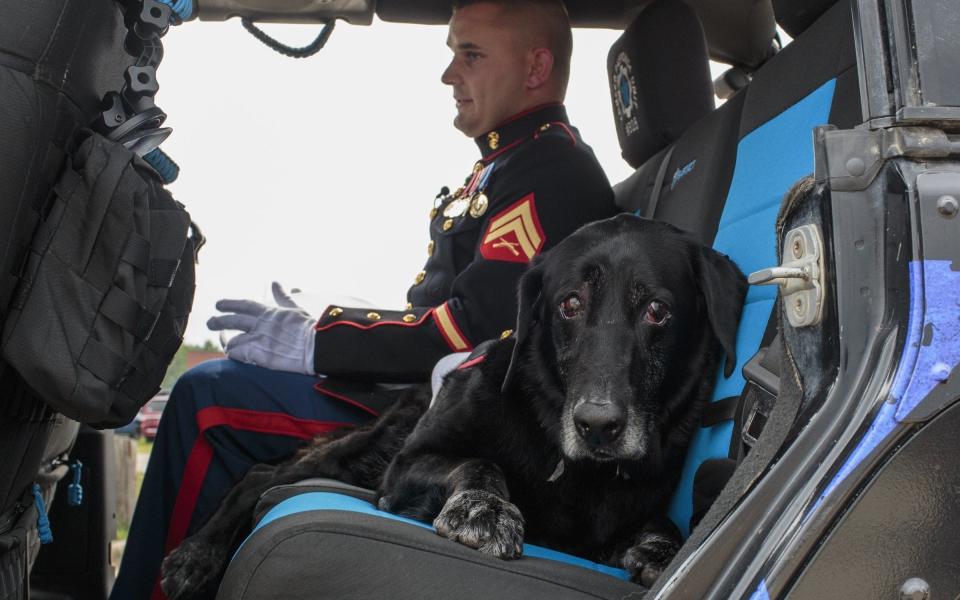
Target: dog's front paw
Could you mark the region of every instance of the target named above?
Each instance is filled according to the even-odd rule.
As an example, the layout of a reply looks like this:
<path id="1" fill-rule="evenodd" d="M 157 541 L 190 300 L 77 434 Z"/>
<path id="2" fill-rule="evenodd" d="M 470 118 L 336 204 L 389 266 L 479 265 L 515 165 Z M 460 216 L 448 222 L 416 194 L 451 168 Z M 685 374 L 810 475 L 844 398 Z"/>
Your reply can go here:
<path id="1" fill-rule="evenodd" d="M 654 583 L 664 571 L 679 549 L 679 543 L 671 537 L 656 533 L 645 533 L 640 538 L 638 543 L 627 550 L 623 558 L 623 566 L 629 573 L 632 581 L 651 588 Z"/>
<path id="2" fill-rule="evenodd" d="M 219 584 L 219 580 L 227 562 L 227 552 L 223 547 L 211 543 L 201 538 L 193 537 L 187 539 L 164 559 L 161 569 L 161 587 L 169 600 L 186 600 L 214 595 Z"/>
<path id="3" fill-rule="evenodd" d="M 494 494 L 479 490 L 466 490 L 450 497 L 433 523 L 438 534 L 490 555 L 503 559 L 519 558 L 522 553 L 524 530 L 524 520 L 518 508 L 513 504 Z"/>

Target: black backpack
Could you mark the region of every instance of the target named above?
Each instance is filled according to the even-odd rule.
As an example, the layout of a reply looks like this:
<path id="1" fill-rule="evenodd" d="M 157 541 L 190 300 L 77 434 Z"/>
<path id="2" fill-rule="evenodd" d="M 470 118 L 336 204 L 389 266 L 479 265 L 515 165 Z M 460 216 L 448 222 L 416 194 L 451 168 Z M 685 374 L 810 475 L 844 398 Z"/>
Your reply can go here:
<path id="1" fill-rule="evenodd" d="M 157 392 L 169 364 L 182 341 L 194 295 L 194 263 L 203 238 L 182 205 L 169 194 L 155 171 L 131 151 L 90 131 L 70 158 L 45 209 L 20 274 L 20 280 L 2 329 L 2 356 L 52 408 L 72 419 L 99 427 L 113 427 L 129 422 L 143 404 Z"/>

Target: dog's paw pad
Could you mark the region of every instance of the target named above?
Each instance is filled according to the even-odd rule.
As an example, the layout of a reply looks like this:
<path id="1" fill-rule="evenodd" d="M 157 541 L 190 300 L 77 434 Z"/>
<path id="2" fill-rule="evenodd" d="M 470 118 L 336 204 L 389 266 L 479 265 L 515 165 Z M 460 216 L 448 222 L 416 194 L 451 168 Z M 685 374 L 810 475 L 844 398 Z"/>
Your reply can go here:
<path id="1" fill-rule="evenodd" d="M 226 565 L 227 552 L 222 548 L 201 539 L 189 538 L 163 560 L 161 568 L 161 587 L 169 600 L 187 600 L 191 598 L 213 595 L 219 583 L 219 579 Z"/>
<path id="2" fill-rule="evenodd" d="M 524 531 L 524 520 L 518 508 L 513 504 L 492 493 L 478 490 L 467 490 L 450 497 L 433 523 L 438 534 L 490 555 L 504 559 L 512 559 L 521 557 Z"/>
<path id="3" fill-rule="evenodd" d="M 638 543 L 627 550 L 623 558 L 623 565 L 630 575 L 631 580 L 647 587 L 651 587 L 667 567 L 680 548 L 677 541 L 670 537 L 654 533 L 646 533 Z"/>

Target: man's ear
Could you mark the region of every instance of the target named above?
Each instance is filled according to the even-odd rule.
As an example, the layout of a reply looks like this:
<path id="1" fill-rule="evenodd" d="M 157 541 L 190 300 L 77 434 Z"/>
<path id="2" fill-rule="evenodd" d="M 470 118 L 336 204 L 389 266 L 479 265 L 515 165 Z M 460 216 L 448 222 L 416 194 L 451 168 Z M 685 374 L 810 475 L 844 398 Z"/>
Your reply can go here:
<path id="1" fill-rule="evenodd" d="M 552 74 L 554 63 L 553 53 L 549 50 L 545 48 L 536 48 L 530 51 L 531 55 L 531 60 L 526 83 L 529 89 L 536 89 L 541 87 L 547 83 L 550 79 Z"/>
<path id="2" fill-rule="evenodd" d="M 738 267 L 726 256 L 709 248 L 703 248 L 700 252 L 699 266 L 700 286 L 707 310 L 708 318 L 715 336 L 719 341 L 726 355 L 724 377 L 730 377 L 737 363 L 736 350 L 736 340 L 739 322 L 747 289 L 747 281 Z"/>
<path id="3" fill-rule="evenodd" d="M 528 340 L 531 328 L 535 325 L 538 318 L 542 292 L 542 268 L 535 262 L 532 267 L 528 269 L 520 279 L 518 291 L 518 315 L 514 333 L 515 342 L 510 361 L 502 386 L 501 391 L 505 394 L 515 382 L 514 380 L 521 349 Z"/>

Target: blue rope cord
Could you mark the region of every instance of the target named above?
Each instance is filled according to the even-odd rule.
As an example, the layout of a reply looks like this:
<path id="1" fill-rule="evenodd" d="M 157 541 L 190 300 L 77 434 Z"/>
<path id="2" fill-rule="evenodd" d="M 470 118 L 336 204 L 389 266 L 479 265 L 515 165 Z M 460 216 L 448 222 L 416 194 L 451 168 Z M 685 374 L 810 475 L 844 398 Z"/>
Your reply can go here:
<path id="1" fill-rule="evenodd" d="M 193 0 L 157 0 L 160 2 L 171 7 L 173 11 L 181 21 L 189 20 L 193 13 L 194 8 L 193 4 Z"/>
<path id="2" fill-rule="evenodd" d="M 34 483 L 33 490 L 34 502 L 38 512 L 37 522 L 38 534 L 41 544 L 48 544 L 53 541 L 53 537 L 49 519 L 45 507 L 39 484 Z"/>
<path id="3" fill-rule="evenodd" d="M 154 168 L 166 184 L 171 183 L 176 180 L 179 174 L 179 166 L 164 152 L 159 148 L 157 148 L 143 156 L 144 160 Z"/>

